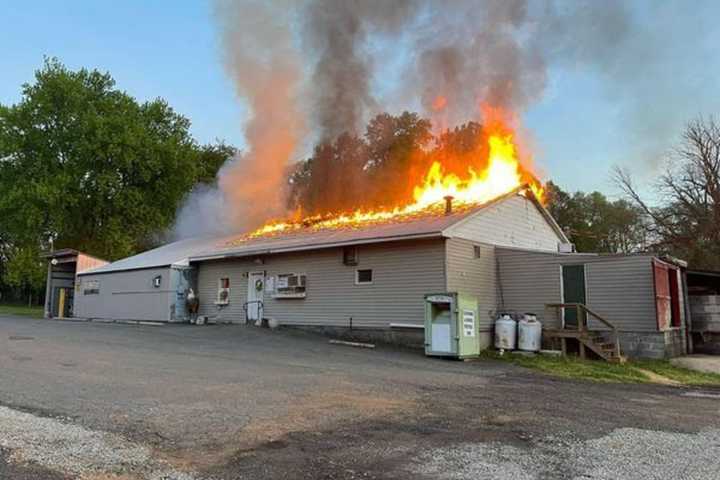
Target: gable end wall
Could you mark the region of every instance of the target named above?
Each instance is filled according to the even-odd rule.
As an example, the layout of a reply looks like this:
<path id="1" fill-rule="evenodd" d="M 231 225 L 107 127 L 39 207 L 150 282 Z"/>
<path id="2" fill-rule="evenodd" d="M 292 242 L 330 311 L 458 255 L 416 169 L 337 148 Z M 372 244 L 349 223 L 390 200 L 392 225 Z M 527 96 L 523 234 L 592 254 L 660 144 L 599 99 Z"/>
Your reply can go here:
<path id="1" fill-rule="evenodd" d="M 548 222 L 544 215 L 540 212 L 534 202 L 521 195 L 516 195 L 490 206 L 471 217 L 447 229 L 444 233 L 450 237 L 460 238 L 474 242 L 492 245 L 554 252 L 558 252 L 558 243 L 565 241 Z"/>

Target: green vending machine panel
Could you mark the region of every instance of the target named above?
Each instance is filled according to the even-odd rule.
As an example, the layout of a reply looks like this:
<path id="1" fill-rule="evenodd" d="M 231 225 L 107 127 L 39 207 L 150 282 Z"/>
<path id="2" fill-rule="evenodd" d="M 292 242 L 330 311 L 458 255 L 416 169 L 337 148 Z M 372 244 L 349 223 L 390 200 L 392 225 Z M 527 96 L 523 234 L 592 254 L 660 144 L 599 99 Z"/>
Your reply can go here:
<path id="1" fill-rule="evenodd" d="M 468 358 L 478 356 L 480 351 L 477 299 L 471 296 L 455 293 L 442 293 L 425 295 L 425 349 L 426 355 L 462 358 Z"/>

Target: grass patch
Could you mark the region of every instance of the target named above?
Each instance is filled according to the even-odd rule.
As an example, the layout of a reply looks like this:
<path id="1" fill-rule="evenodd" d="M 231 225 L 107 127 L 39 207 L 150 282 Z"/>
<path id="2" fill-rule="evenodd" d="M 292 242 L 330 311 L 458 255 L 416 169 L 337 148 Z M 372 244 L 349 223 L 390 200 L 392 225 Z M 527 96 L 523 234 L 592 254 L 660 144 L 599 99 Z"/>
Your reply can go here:
<path id="1" fill-rule="evenodd" d="M 35 306 L 29 307 L 26 305 L 18 305 L 0 304 L 0 315 L 7 315 L 24 316 L 36 318 L 43 318 L 44 314 L 44 308 L 41 306 Z"/>
<path id="2" fill-rule="evenodd" d="M 668 360 L 653 360 L 629 361 L 623 364 L 617 364 L 596 360 L 582 360 L 576 357 L 567 357 L 547 355 L 538 355 L 530 356 L 508 353 L 501 356 L 498 352 L 488 351 L 482 355 L 486 358 L 504 361 L 560 377 L 601 382 L 628 383 L 656 383 L 640 370 L 643 369 L 677 382 L 683 385 L 720 385 L 720 375 L 699 372 L 672 365 Z"/>
<path id="3" fill-rule="evenodd" d="M 666 360 L 641 360 L 633 361 L 631 365 L 648 370 L 668 378 L 686 385 L 720 385 L 720 374 L 701 372 L 674 365 Z"/>

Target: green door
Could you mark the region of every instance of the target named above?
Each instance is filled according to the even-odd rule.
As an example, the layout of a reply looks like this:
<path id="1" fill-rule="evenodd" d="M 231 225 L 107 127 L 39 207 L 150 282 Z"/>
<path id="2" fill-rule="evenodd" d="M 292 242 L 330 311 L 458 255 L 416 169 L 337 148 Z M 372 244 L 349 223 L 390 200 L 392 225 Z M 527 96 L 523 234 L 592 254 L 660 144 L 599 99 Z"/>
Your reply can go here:
<path id="1" fill-rule="evenodd" d="M 563 265 L 562 270 L 563 303 L 577 303 L 586 304 L 585 273 L 585 265 Z M 563 314 L 566 327 L 573 327 L 577 328 L 578 324 L 577 313 L 577 309 L 573 308 L 565 308 Z"/>

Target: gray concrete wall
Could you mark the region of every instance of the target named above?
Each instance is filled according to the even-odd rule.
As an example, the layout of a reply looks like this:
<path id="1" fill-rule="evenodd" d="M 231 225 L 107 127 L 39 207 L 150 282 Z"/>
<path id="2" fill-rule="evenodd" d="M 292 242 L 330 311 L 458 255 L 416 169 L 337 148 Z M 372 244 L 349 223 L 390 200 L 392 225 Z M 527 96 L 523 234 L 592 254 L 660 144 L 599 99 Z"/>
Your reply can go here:
<path id="1" fill-rule="evenodd" d="M 244 322 L 246 317 L 243 309 L 248 293 L 248 272 L 266 271 L 266 278 L 288 273 L 306 274 L 307 280 L 306 298 L 276 299 L 271 292 L 264 291 L 265 312 L 263 316 L 274 318 L 284 325 L 304 325 L 348 327 L 352 316 L 354 327 L 388 329 L 391 323 L 424 324 L 424 294 L 444 292 L 447 285 L 445 275 L 445 244 L 443 239 L 419 241 L 401 241 L 359 246 L 359 262 L 357 266 L 347 266 L 343 264 L 342 248 L 337 248 L 264 256 L 260 265 L 252 259 L 232 259 L 198 262 L 198 291 L 200 302 L 200 314 L 228 322 Z M 218 280 L 223 277 L 229 278 L 231 288 L 229 305 L 216 306 Z M 372 285 L 355 285 L 355 269 L 373 269 L 373 281 Z"/>
<path id="2" fill-rule="evenodd" d="M 673 329 L 662 332 L 620 332 L 620 338 L 621 350 L 626 357 L 633 358 L 640 358 L 659 359 L 670 358 L 686 354 L 685 329 Z"/>
<path id="3" fill-rule="evenodd" d="M 523 196 L 517 195 L 500 202 L 489 206 L 473 216 L 449 228 L 446 232 L 447 236 L 461 238 L 474 242 L 492 245 L 557 252 L 559 243 L 563 241 L 562 237 L 555 231 L 534 203 Z"/>
<path id="4" fill-rule="evenodd" d="M 714 295 L 689 295 L 690 310 L 692 317 L 692 331 L 699 333 L 707 332 L 720 333 L 720 296 Z"/>
<path id="5" fill-rule="evenodd" d="M 171 284 L 171 271 L 170 267 L 113 272 L 104 274 L 88 274 L 78 276 L 78 284 L 75 297 L 75 317 L 119 320 L 135 320 L 170 321 L 171 305 L 176 297 L 176 290 Z M 84 295 L 84 287 L 88 281 L 99 281 L 99 294 Z M 160 288 L 153 287 L 152 279 L 158 275 L 162 275 L 162 283 Z"/>

